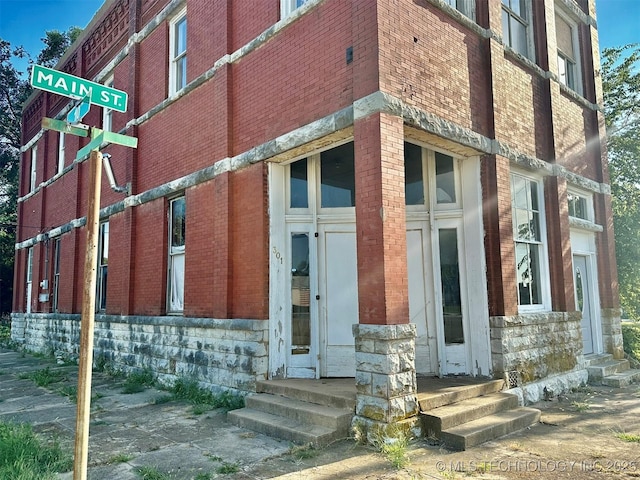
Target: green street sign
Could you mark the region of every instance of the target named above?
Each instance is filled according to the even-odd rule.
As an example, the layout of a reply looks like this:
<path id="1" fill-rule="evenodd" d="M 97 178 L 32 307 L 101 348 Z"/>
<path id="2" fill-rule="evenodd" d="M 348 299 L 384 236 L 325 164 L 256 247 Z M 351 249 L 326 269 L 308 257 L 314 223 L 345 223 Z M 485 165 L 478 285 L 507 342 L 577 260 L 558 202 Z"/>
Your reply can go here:
<path id="1" fill-rule="evenodd" d="M 120 112 L 126 112 L 128 96 L 127 93 L 113 88 L 72 75 L 42 66 L 38 65 L 34 65 L 32 70 L 30 83 L 35 88 L 80 100 L 88 96 L 90 99 L 90 103 L 111 109 Z"/>
<path id="2" fill-rule="evenodd" d="M 46 130 L 52 130 L 60 132 L 67 134 L 78 135 L 76 136 L 87 137 L 88 135 L 88 126 L 83 126 L 85 127 L 71 125 L 65 121 L 61 120 L 52 119 L 47 117 L 43 117 L 41 123 L 42 128 Z"/>
<path id="3" fill-rule="evenodd" d="M 92 150 L 97 149 L 104 143 L 117 144 L 133 148 L 137 148 L 138 140 L 137 138 L 108 131 L 103 131 L 93 127 L 92 132 L 95 136 L 88 144 L 78 151 L 75 160 L 78 161 L 87 156 Z"/>

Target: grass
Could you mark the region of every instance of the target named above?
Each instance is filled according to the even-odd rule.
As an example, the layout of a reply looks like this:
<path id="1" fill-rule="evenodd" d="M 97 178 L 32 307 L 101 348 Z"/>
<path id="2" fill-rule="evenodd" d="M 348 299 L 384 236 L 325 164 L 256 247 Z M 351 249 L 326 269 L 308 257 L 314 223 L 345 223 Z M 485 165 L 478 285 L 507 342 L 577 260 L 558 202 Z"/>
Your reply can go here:
<path id="1" fill-rule="evenodd" d="M 58 473 L 69 471 L 73 465 L 71 456 L 65 452 L 56 442 L 45 442 L 34 433 L 30 425 L 0 422 L 0 478 L 16 480 L 44 480 L 55 479 Z"/>
<path id="2" fill-rule="evenodd" d="M 125 463 L 135 458 L 131 455 L 121 453 L 115 455 L 111 457 L 107 460 L 107 464 L 116 464 Z"/>
<path id="3" fill-rule="evenodd" d="M 588 411 L 591 407 L 591 405 L 586 402 L 583 402 L 575 401 L 571 403 L 571 406 L 578 412 L 583 412 Z"/>
<path id="4" fill-rule="evenodd" d="M 193 413 L 198 415 L 214 409 L 221 408 L 227 411 L 244 407 L 244 396 L 226 391 L 215 394 L 209 390 L 202 388 L 195 379 L 189 379 L 179 378 L 169 390 L 175 400 L 185 400 L 193 405 Z"/>
<path id="5" fill-rule="evenodd" d="M 168 480 L 171 478 L 167 474 L 160 472 L 157 468 L 153 467 L 145 466 L 141 466 L 136 471 L 137 475 L 143 480 Z"/>
<path id="6" fill-rule="evenodd" d="M 633 443 L 640 443 L 640 435 L 636 434 L 632 434 L 621 432 L 615 435 L 617 438 L 626 442 Z"/>
<path id="7" fill-rule="evenodd" d="M 223 474 L 231 474 L 236 473 L 238 472 L 240 468 L 238 464 L 236 463 L 223 462 L 216 470 L 216 473 Z"/>
<path id="8" fill-rule="evenodd" d="M 68 397 L 71 402 L 76 403 L 77 403 L 77 386 L 67 385 L 59 389 L 59 392 L 63 395 Z"/>
<path id="9" fill-rule="evenodd" d="M 51 384 L 60 382 L 66 379 L 66 378 L 63 372 L 52 370 L 48 367 L 46 368 L 23 374 L 20 375 L 19 378 L 24 379 L 29 379 L 35 382 L 38 386 L 42 387 L 46 387 Z"/>
<path id="10" fill-rule="evenodd" d="M 10 343 L 11 339 L 11 328 L 9 324 L 0 324 L 0 345 L 5 345 Z"/>
<path id="11" fill-rule="evenodd" d="M 133 372 L 127 376 L 124 382 L 122 393 L 127 394 L 139 393 L 145 391 L 146 389 L 155 385 L 155 380 L 152 373 L 148 368 L 143 370 Z"/>
<path id="12" fill-rule="evenodd" d="M 290 448 L 288 452 L 293 457 L 298 460 L 304 460 L 316 457 L 318 454 L 318 450 L 311 444 L 307 444 L 299 446 L 295 445 Z"/>
<path id="13" fill-rule="evenodd" d="M 383 456 L 397 469 L 401 469 L 408 465 L 410 462 L 407 452 L 411 438 L 409 434 L 401 429 L 399 428 L 394 431 L 388 431 L 378 434 L 374 440 L 374 444 Z"/>

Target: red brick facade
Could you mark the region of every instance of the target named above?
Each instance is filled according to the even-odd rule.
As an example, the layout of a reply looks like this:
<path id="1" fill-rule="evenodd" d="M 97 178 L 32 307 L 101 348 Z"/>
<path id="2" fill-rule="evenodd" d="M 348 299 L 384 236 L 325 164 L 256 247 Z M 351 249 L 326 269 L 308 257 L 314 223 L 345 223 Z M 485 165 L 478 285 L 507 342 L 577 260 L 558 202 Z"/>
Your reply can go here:
<path id="1" fill-rule="evenodd" d="M 167 314 L 169 226 L 168 202 L 184 194 L 186 205 L 184 318 L 269 320 L 270 314 L 271 241 L 275 214 L 270 207 L 269 163 L 299 159 L 301 153 L 330 148 L 332 135 L 355 142 L 356 214 L 359 319 L 353 323 L 395 325 L 409 322 L 403 144 L 411 127 L 422 145 L 479 161 L 482 204 L 476 210 L 484 230 L 481 265 L 486 265 L 486 305 L 472 305 L 492 317 L 519 315 L 510 174 L 517 169 L 538 177 L 543 184 L 551 309 L 554 313 L 575 311 L 568 191 L 573 187 L 593 197 L 595 233 L 600 307 L 618 308 L 612 221 L 602 117 L 595 106 L 601 102 L 600 82 L 593 69 L 599 64 L 597 38 L 592 16 L 573 0 L 533 1 L 529 29 L 531 54 L 526 59 L 507 46 L 502 27 L 502 3 L 497 0 L 475 0 L 475 20 L 437 0 L 313 0 L 282 22 L 280 1 L 239 2 L 192 0 L 182 2 L 110 0 L 57 68 L 100 83 L 113 74 L 114 87 L 129 92 L 128 112 L 113 114 L 113 131 L 139 138 L 137 150 L 111 144 L 107 148 L 118 185 L 130 185 L 129 195 L 113 192 L 103 175 L 101 208 L 110 225 L 106 315 L 163 316 Z M 78 222 L 86 214 L 88 166 L 74 161 L 75 153 L 89 140 L 66 134 L 65 171 L 57 176 L 58 132 L 40 130 L 40 118 L 62 116 L 68 99 L 37 91 L 27 103 L 24 116 L 18 239 L 13 310 L 17 315 L 26 311 L 26 249 L 34 248 L 32 313 L 79 314 L 81 307 L 85 230 Z M 581 86 L 575 92 L 559 83 L 553 9 L 567 9 L 578 27 Z M 187 22 L 187 86 L 178 96 L 169 96 L 171 22 L 185 7 Z M 52 312 L 52 301 L 38 301 L 39 281 L 53 278 L 52 238 L 61 240 L 61 266 L 57 312 Z M 38 151 L 35 192 L 29 193 L 31 148 L 35 141 Z M 101 127 L 102 109 L 94 105 L 83 123 Z M 323 131 L 316 123 L 330 118 L 337 124 Z"/>

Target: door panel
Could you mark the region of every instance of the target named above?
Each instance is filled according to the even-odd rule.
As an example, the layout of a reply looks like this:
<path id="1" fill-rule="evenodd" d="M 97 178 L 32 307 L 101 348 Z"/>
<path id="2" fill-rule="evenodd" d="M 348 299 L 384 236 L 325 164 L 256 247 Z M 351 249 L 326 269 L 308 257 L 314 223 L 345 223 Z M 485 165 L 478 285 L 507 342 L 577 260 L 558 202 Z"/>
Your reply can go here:
<path id="1" fill-rule="evenodd" d="M 352 325 L 358 323 L 358 290 L 355 225 L 351 224 L 343 225 L 324 225 L 320 227 L 319 258 L 321 268 L 320 275 L 324 283 L 319 302 L 323 333 L 321 341 L 325 353 L 321 357 L 321 375 L 329 377 L 348 377 L 355 376 L 355 352 Z"/>
<path id="2" fill-rule="evenodd" d="M 594 344 L 591 289 L 590 278 L 587 261 L 587 257 L 583 256 L 574 255 L 573 259 L 574 269 L 574 279 L 575 291 L 576 309 L 582 313 L 581 327 L 583 342 L 583 353 L 588 355 L 595 352 Z"/>

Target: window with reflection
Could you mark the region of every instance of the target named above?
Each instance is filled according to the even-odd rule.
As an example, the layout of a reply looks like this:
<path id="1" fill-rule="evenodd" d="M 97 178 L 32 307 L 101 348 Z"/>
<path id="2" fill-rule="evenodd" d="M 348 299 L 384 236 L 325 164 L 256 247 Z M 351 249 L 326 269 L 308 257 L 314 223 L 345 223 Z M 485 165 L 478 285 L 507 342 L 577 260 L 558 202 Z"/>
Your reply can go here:
<path id="1" fill-rule="evenodd" d="M 308 163 L 307 158 L 293 163 L 289 166 L 290 170 L 289 180 L 290 204 L 290 208 L 309 208 L 308 195 Z"/>
<path id="2" fill-rule="evenodd" d="M 320 184 L 321 208 L 355 207 L 355 183 L 354 160 L 354 145 L 352 141 L 348 143 L 325 151 L 321 153 L 320 165 L 321 186 Z"/>
<path id="3" fill-rule="evenodd" d="M 310 350 L 311 338 L 310 323 L 310 287 L 309 264 L 309 233 L 295 233 L 291 235 L 291 303 L 292 307 L 291 316 L 291 351 L 292 355 L 308 354 Z"/>
<path id="4" fill-rule="evenodd" d="M 405 201 L 406 205 L 425 205 L 425 189 L 423 175 L 422 150 L 420 146 L 410 143 L 405 142 L 404 147 L 405 179 Z"/>

